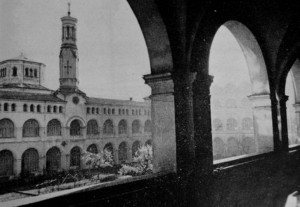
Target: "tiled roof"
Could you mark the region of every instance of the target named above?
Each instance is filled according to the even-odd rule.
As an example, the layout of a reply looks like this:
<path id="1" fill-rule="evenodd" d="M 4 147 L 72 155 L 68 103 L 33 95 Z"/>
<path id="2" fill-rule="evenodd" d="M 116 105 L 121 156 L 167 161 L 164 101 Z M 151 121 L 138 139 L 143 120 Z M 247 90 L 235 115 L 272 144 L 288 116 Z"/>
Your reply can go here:
<path id="1" fill-rule="evenodd" d="M 29 89 L 44 90 L 51 91 L 51 90 L 43 86 L 39 85 L 28 84 L 22 83 L 24 84 L 6 84 L 0 85 L 0 88 L 16 88 Z"/>
<path id="2" fill-rule="evenodd" d="M 126 100 L 110 99 L 99 98 L 95 98 L 89 97 L 87 100 L 87 104 L 117 104 L 134 105 L 149 105 L 149 103 L 145 102 L 134 101 Z"/>
<path id="3" fill-rule="evenodd" d="M 55 96 L 51 94 L 46 94 L 28 93 L 20 92 L 4 91 L 0 91 L 0 101 L 1 99 L 16 100 L 24 100 L 37 101 L 41 101 L 58 102 L 64 102 L 64 101 Z"/>

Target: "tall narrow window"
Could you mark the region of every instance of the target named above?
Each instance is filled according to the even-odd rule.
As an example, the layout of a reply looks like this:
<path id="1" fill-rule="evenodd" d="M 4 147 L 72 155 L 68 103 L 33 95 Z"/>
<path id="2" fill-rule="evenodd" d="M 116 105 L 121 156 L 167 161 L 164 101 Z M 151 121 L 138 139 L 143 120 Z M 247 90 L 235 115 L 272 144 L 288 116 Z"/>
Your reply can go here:
<path id="1" fill-rule="evenodd" d="M 12 104 L 11 105 L 11 111 L 16 111 L 16 104 L 14 103 Z"/>
<path id="2" fill-rule="evenodd" d="M 23 107 L 23 111 L 26 112 L 27 112 L 28 109 L 26 108 L 28 108 L 27 104 L 24 104 Z"/>
<path id="3" fill-rule="evenodd" d="M 81 164 L 81 154 L 80 149 L 79 147 L 76 147 L 72 148 L 72 149 L 70 153 L 70 166 L 76 167 L 80 168 Z"/>
<path id="4" fill-rule="evenodd" d="M 0 176 L 8 176 L 13 175 L 14 167 L 14 158 L 12 152 L 8 150 L 3 150 L 1 151 L 0 152 Z"/>
<path id="5" fill-rule="evenodd" d="M 41 110 L 41 105 L 37 105 L 37 112 L 39 112 L 40 114 Z"/>
<path id="6" fill-rule="evenodd" d="M 28 77 L 29 75 L 29 69 L 27 68 L 25 68 L 25 77 Z"/>
<path id="7" fill-rule="evenodd" d="M 33 77 L 33 71 L 30 67 L 30 77 Z"/>
<path id="8" fill-rule="evenodd" d="M 12 77 L 13 75 L 14 77 L 17 76 L 17 68 L 15 67 L 13 67 L 12 73 Z"/>
<path id="9" fill-rule="evenodd" d="M 127 144 L 126 142 L 122 142 L 119 146 L 118 154 L 119 162 L 120 163 L 125 163 L 127 160 Z"/>
<path id="10" fill-rule="evenodd" d="M 25 151 L 22 156 L 22 173 L 25 173 L 30 172 L 30 173 L 38 171 L 39 167 L 39 157 L 37 149 L 31 148 Z"/>
<path id="11" fill-rule="evenodd" d="M 35 69 L 34 72 L 34 77 L 37 78 L 37 69 Z"/>
<path id="12" fill-rule="evenodd" d="M 34 112 L 34 109 L 35 107 L 32 103 L 30 106 L 30 111 L 33 112 Z"/>
<path id="13" fill-rule="evenodd" d="M 46 168 L 47 172 L 58 171 L 61 167 L 61 154 L 60 150 L 56 147 L 53 147 L 49 149 L 46 154 Z"/>
<path id="14" fill-rule="evenodd" d="M 4 111 L 8 111 L 8 105 L 9 107 L 8 103 L 4 103 Z"/>

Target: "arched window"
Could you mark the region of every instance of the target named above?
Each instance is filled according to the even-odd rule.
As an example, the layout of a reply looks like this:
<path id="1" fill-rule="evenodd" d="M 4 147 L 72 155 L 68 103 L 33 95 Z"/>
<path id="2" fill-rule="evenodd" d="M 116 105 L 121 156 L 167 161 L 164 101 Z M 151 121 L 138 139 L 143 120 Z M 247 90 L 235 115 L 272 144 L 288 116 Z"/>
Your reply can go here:
<path id="1" fill-rule="evenodd" d="M 108 108 L 108 114 L 111 114 L 111 110 L 112 109 Z"/>
<path id="2" fill-rule="evenodd" d="M 34 73 L 34 77 L 37 78 L 37 70 L 35 68 Z"/>
<path id="3" fill-rule="evenodd" d="M 63 107 L 61 106 L 59 106 L 59 113 L 63 113 Z"/>
<path id="4" fill-rule="evenodd" d="M 132 108 L 132 115 L 134 115 L 134 110 Z"/>
<path id="5" fill-rule="evenodd" d="M 53 112 L 56 113 L 57 111 L 57 106 L 53 106 Z"/>
<path id="6" fill-rule="evenodd" d="M 126 115 L 129 115 L 129 109 L 126 109 Z"/>
<path id="7" fill-rule="evenodd" d="M 135 134 L 140 132 L 140 121 L 138 120 L 134 120 L 132 124 L 132 133 Z"/>
<path id="8" fill-rule="evenodd" d="M 91 108 L 87 107 L 87 114 L 90 114 L 90 109 Z"/>
<path id="9" fill-rule="evenodd" d="M 28 108 L 27 110 L 27 104 L 24 104 L 23 107 L 23 111 L 26 112 L 27 112 Z"/>
<path id="10" fill-rule="evenodd" d="M 79 167 L 81 166 L 81 151 L 79 147 L 76 147 L 72 148 L 72 149 L 70 153 L 70 166 Z"/>
<path id="11" fill-rule="evenodd" d="M 50 113 L 51 113 L 51 106 L 49 104 L 47 107 L 47 112 Z"/>
<path id="12" fill-rule="evenodd" d="M 56 119 L 52 119 L 52 120 L 48 122 L 47 127 L 47 136 L 61 136 L 61 125 L 60 121 Z"/>
<path id="13" fill-rule="evenodd" d="M 224 158 L 226 157 L 225 152 L 225 144 L 221 138 L 217 137 L 215 139 L 214 137 L 213 146 L 213 155 L 215 160 Z"/>
<path id="14" fill-rule="evenodd" d="M 14 161 L 13 154 L 8 150 L 3 150 L 1 151 L 0 152 L 0 176 L 9 176 L 13 174 L 14 166 Z"/>
<path id="15" fill-rule="evenodd" d="M 136 153 L 141 146 L 141 143 L 139 141 L 135 141 L 132 145 L 132 158 L 136 157 L 137 156 Z"/>
<path id="16" fill-rule="evenodd" d="M 253 126 L 252 119 L 248 117 L 247 118 L 243 118 L 242 123 L 242 129 L 245 130 L 249 130 L 253 129 Z"/>
<path id="17" fill-rule="evenodd" d="M 22 156 L 22 172 L 33 172 L 38 171 L 39 167 L 39 157 L 37 149 L 31 148 L 25 151 Z"/>
<path id="18" fill-rule="evenodd" d="M 95 108 L 93 106 L 92 110 L 92 114 L 95 114 Z"/>
<path id="19" fill-rule="evenodd" d="M 97 146 L 95 144 L 91 144 L 87 149 L 87 151 L 92 153 L 97 154 L 98 152 Z"/>
<path id="20" fill-rule="evenodd" d="M 103 150 L 111 153 L 111 154 L 114 160 L 114 149 L 112 143 L 108 143 L 104 146 Z"/>
<path id="21" fill-rule="evenodd" d="M 0 138 L 10 138 L 14 137 L 14 125 L 12 121 L 8 119 L 4 119 L 0 120 Z"/>
<path id="22" fill-rule="evenodd" d="M 127 146 L 126 142 L 122 142 L 119 146 L 118 154 L 119 162 L 121 163 L 125 163 L 127 159 Z"/>
<path id="23" fill-rule="evenodd" d="M 30 77 L 33 77 L 33 71 L 30 67 Z"/>
<path id="24" fill-rule="evenodd" d="M 41 105 L 37 105 L 37 112 L 41 112 Z"/>
<path id="25" fill-rule="evenodd" d="M 214 119 L 213 122 L 213 129 L 216 131 L 222 131 L 223 129 L 223 125 L 221 120 L 219 119 Z"/>
<path id="26" fill-rule="evenodd" d="M 149 133 L 152 131 L 151 127 L 152 129 L 152 125 L 150 120 L 148 120 L 145 122 L 144 131 L 145 133 Z"/>
<path id="27" fill-rule="evenodd" d="M 239 148 L 238 141 L 237 142 L 236 138 L 232 137 L 228 139 L 227 148 L 227 156 L 232 157 L 232 156 L 236 156 L 240 154 L 239 152 Z"/>
<path id="28" fill-rule="evenodd" d="M 30 106 L 30 111 L 33 112 L 34 112 L 34 105 L 32 103 Z"/>
<path id="29" fill-rule="evenodd" d="M 113 116 L 115 113 L 115 109 L 113 107 L 112 112 Z"/>
<path id="30" fill-rule="evenodd" d="M 121 115 L 121 111 L 123 110 L 119 109 L 118 108 L 119 115 Z"/>
<path id="31" fill-rule="evenodd" d="M 28 68 L 25 68 L 25 77 L 28 77 L 29 76 L 29 72 Z"/>
<path id="32" fill-rule="evenodd" d="M 8 111 L 8 103 L 4 103 L 4 111 Z"/>
<path id="33" fill-rule="evenodd" d="M 113 129 L 114 131 L 113 127 L 113 123 L 112 120 L 109 119 L 105 121 L 104 124 L 103 129 L 103 133 L 106 135 L 112 135 L 113 133 Z"/>
<path id="34" fill-rule="evenodd" d="M 127 134 L 127 124 L 126 119 L 125 121 L 124 119 L 120 121 L 118 125 L 118 130 L 120 135 Z"/>
<path id="35" fill-rule="evenodd" d="M 98 124 L 96 120 L 89 120 L 87 124 L 87 135 L 97 135 L 98 133 Z"/>
<path id="36" fill-rule="evenodd" d="M 227 130 L 232 131 L 238 130 L 237 129 L 238 123 L 237 122 L 234 118 L 229 118 L 227 121 Z"/>
<path id="37" fill-rule="evenodd" d="M 256 151 L 256 145 L 254 139 L 250 137 L 246 137 L 244 138 L 243 138 L 241 146 L 242 148 L 242 154 L 248 154 L 255 153 Z"/>
<path id="38" fill-rule="evenodd" d="M 23 128 L 23 137 L 38 137 L 39 135 L 39 125 L 37 121 L 33 119 L 29 119 L 31 120 L 28 120 L 24 123 Z"/>
<path id="39" fill-rule="evenodd" d="M 61 167 L 61 154 L 60 150 L 56 147 L 53 147 L 49 149 L 46 154 L 46 169 L 48 172 L 55 171 L 59 170 Z"/>
<path id="40" fill-rule="evenodd" d="M 70 135 L 73 136 L 77 136 L 81 135 L 81 125 L 79 120 L 73 120 L 70 125 Z"/>
<path id="41" fill-rule="evenodd" d="M 96 113 L 99 114 L 99 108 L 96 108 Z"/>
<path id="42" fill-rule="evenodd" d="M 17 68 L 15 67 L 13 67 L 12 73 L 12 77 L 13 75 L 14 77 L 17 76 Z"/>
<path id="43" fill-rule="evenodd" d="M 106 108 L 103 108 L 103 113 L 106 114 Z"/>
<path id="44" fill-rule="evenodd" d="M 14 103 L 12 104 L 11 105 L 11 111 L 16 111 L 16 104 Z"/>

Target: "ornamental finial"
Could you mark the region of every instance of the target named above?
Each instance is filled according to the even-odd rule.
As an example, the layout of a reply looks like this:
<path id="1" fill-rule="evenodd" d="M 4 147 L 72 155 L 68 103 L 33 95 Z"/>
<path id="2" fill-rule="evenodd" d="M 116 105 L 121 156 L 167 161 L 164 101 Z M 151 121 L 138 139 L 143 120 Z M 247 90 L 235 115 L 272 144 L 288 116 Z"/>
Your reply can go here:
<path id="1" fill-rule="evenodd" d="M 70 11 L 70 7 L 71 5 L 69 1 L 68 6 L 68 16 L 70 16 L 71 12 Z"/>

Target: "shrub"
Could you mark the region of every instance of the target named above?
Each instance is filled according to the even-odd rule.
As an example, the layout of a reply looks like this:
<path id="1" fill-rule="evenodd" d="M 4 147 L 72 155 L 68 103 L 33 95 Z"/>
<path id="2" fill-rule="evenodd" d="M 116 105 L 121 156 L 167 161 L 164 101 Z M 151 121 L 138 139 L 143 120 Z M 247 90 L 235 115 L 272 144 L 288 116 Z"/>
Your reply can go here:
<path id="1" fill-rule="evenodd" d="M 152 146 L 150 145 L 145 145 L 147 146 L 142 146 L 138 149 L 133 158 L 133 163 L 129 164 L 122 164 L 122 168 L 119 170 L 119 174 L 122 175 L 130 175 L 135 176 L 142 175 L 150 173 L 152 173 L 153 169 L 153 155 Z"/>

